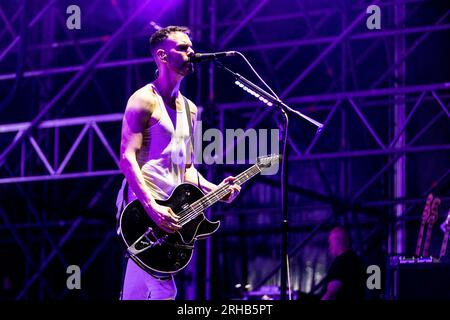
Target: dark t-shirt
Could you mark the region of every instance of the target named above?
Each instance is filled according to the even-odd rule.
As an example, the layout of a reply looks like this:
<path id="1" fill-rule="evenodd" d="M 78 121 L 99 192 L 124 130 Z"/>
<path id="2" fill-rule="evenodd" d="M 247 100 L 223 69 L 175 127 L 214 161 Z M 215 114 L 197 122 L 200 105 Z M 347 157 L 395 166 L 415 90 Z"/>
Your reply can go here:
<path id="1" fill-rule="evenodd" d="M 364 271 L 363 266 L 359 258 L 353 250 L 346 252 L 335 258 L 330 267 L 327 276 L 326 275 L 325 288 L 332 280 L 338 280 L 342 282 L 342 286 L 338 292 L 335 300 L 363 300 L 365 295 L 364 288 L 365 284 Z"/>

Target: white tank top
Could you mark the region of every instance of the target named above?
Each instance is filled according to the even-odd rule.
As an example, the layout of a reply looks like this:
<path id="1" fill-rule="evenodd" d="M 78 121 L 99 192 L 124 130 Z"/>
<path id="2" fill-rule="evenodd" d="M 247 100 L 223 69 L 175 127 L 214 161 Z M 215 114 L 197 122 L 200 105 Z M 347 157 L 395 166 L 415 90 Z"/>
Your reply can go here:
<path id="1" fill-rule="evenodd" d="M 183 100 L 183 107 L 181 111 L 177 111 L 165 106 L 163 100 L 156 87 L 152 82 L 148 87 L 149 90 L 153 90 L 156 94 L 160 111 L 160 120 L 156 123 L 146 128 L 143 133 L 143 140 L 141 149 L 137 152 L 137 161 L 141 169 L 142 174 L 152 196 L 156 199 L 167 199 L 177 185 L 184 182 L 187 148 L 188 148 L 190 135 L 185 106 Z M 128 202 L 137 198 L 129 187 L 128 190 Z"/>

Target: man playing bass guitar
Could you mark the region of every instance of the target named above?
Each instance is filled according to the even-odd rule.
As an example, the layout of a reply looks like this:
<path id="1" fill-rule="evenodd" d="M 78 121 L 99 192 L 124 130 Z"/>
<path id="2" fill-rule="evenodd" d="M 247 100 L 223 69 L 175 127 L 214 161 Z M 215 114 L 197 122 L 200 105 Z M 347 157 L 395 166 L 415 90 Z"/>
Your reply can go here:
<path id="1" fill-rule="evenodd" d="M 195 127 L 197 109 L 195 105 L 181 94 L 179 90 L 181 80 L 195 69 L 189 58 L 194 54 L 188 28 L 171 26 L 156 31 L 150 39 L 150 50 L 158 69 L 158 76 L 155 81 L 139 89 L 129 98 L 123 118 L 120 154 L 120 167 L 125 179 L 117 199 L 117 204 L 119 208 L 133 200 L 138 199 L 154 223 L 165 232 L 172 233 L 180 229 L 179 218 L 169 207 L 159 205 L 154 199 L 167 199 L 176 186 L 184 182 L 199 184 L 205 193 L 212 191 L 219 187 L 201 176 L 192 163 L 192 148 L 190 128 Z M 175 299 L 177 292 L 173 276 L 158 277 L 143 270 L 132 259 L 128 259 L 123 285 L 121 299 L 126 300 Z M 228 177 L 222 183 L 230 183 L 230 191 L 222 201 L 232 202 L 240 191 L 240 186 L 233 183 L 235 177 Z"/>

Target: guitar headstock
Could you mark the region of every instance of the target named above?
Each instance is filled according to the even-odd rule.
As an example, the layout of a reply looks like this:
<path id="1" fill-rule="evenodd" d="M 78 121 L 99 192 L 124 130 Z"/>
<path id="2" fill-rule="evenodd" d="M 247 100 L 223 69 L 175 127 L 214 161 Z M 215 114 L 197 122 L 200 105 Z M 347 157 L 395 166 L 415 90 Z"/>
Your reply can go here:
<path id="1" fill-rule="evenodd" d="M 266 168 L 270 167 L 275 164 L 278 164 L 280 159 L 281 159 L 281 155 L 266 155 L 268 156 L 264 156 L 258 157 L 256 162 L 259 168 Z"/>

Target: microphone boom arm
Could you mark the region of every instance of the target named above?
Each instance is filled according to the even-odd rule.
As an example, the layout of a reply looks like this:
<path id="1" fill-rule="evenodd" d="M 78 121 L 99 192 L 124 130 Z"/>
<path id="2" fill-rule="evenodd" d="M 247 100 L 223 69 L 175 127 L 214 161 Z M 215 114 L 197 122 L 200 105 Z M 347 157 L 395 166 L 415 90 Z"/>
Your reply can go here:
<path id="1" fill-rule="evenodd" d="M 247 89 L 248 92 L 261 100 L 270 106 L 274 105 L 280 108 L 284 111 L 293 113 L 299 116 L 308 121 L 317 127 L 317 132 L 321 131 L 323 127 L 323 124 L 305 115 L 299 111 L 293 109 L 287 105 L 282 101 L 258 86 L 252 82 L 241 75 L 235 72 L 224 66 L 220 61 L 214 60 L 214 61 L 221 69 L 225 70 L 231 74 L 236 80 L 236 84 L 240 85 L 241 84 L 246 87 L 250 89 L 250 90 Z"/>

